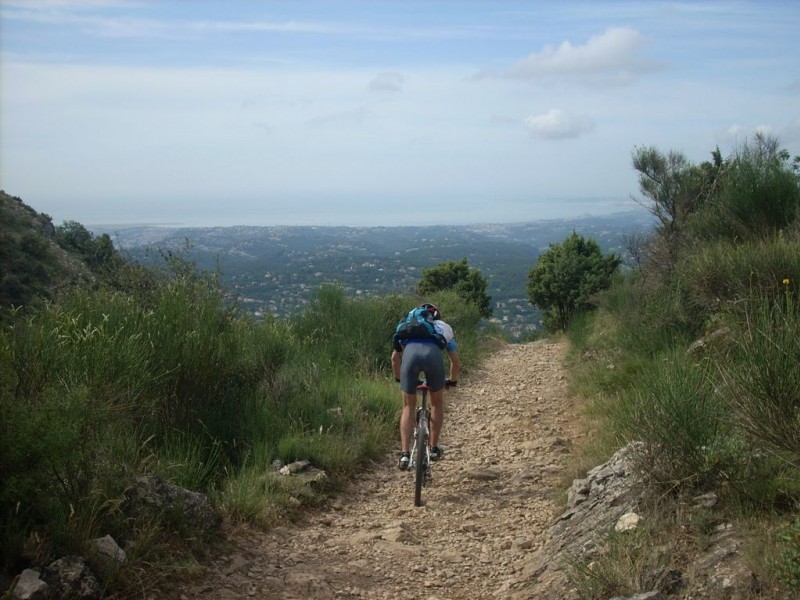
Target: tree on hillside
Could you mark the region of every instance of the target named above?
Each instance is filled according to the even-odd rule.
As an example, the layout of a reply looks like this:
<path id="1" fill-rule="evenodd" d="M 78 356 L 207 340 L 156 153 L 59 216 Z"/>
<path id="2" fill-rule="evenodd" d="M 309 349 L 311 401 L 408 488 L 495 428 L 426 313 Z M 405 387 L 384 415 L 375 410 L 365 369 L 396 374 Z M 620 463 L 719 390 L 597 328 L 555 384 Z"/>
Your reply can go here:
<path id="1" fill-rule="evenodd" d="M 659 220 L 662 230 L 669 233 L 676 233 L 683 227 L 689 215 L 703 205 L 709 197 L 718 191 L 720 176 L 726 167 L 718 147 L 712 154 L 712 161 L 696 165 L 690 162 L 682 153 L 674 151 L 665 154 L 654 147 L 635 148 L 633 155 L 633 167 L 639 174 L 640 191 L 648 200 L 641 203 Z"/>
<path id="2" fill-rule="evenodd" d="M 96 237 L 80 223 L 75 221 L 66 221 L 56 228 L 56 240 L 62 248 L 77 255 L 95 272 L 103 268 L 108 268 L 114 265 L 118 258 L 117 252 L 109 235 L 105 234 Z"/>
<path id="3" fill-rule="evenodd" d="M 737 151 L 726 174 L 726 184 L 718 203 L 730 219 L 744 229 L 762 236 L 784 229 L 796 220 L 800 206 L 800 181 L 798 170 L 800 159 L 797 155 L 792 163 L 789 151 L 781 148 L 778 139 L 758 133 L 751 142 L 745 142 Z"/>
<path id="4" fill-rule="evenodd" d="M 551 330 L 565 330 L 575 313 L 592 307 L 591 298 L 594 294 L 610 286 L 611 276 L 620 263 L 620 258 L 613 254 L 604 257 L 598 243 L 574 232 L 560 244 L 551 244 L 548 251 L 540 255 L 534 268 L 529 273 L 528 292 L 531 303 L 538 306 L 543 311 L 547 328 Z"/>
<path id="5" fill-rule="evenodd" d="M 799 207 L 798 178 L 800 158 L 792 156 L 772 137 L 756 133 L 753 139 L 742 144 L 732 156 L 724 159 L 718 147 L 711 154 L 711 160 L 696 164 L 691 163 L 679 152 L 664 153 L 652 147 L 634 149 L 633 166 L 639 173 L 640 190 L 645 198 L 639 202 L 658 218 L 661 225 L 643 248 L 648 256 L 649 272 L 671 280 L 680 262 L 710 240 L 734 240 L 757 239 L 784 229 L 794 221 Z"/>
<path id="6" fill-rule="evenodd" d="M 434 267 L 422 270 L 422 278 L 417 287 L 418 294 L 422 296 L 435 292 L 445 290 L 453 290 L 466 301 L 477 306 L 482 317 L 486 318 L 492 315 L 491 302 L 491 297 L 486 293 L 487 283 L 480 270 L 476 268 L 470 268 L 465 257 L 460 262 L 450 261 L 442 263 Z"/>

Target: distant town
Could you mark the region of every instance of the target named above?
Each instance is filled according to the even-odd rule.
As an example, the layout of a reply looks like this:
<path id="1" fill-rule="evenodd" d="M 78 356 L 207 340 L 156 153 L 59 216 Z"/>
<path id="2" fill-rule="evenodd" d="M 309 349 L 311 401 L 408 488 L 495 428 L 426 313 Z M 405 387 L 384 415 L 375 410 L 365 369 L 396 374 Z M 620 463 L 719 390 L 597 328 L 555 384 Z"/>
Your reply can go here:
<path id="1" fill-rule="evenodd" d="M 490 320 L 500 325 L 511 339 L 519 339 L 542 327 L 538 311 L 529 301 L 526 288 L 528 274 L 540 254 L 575 231 L 598 242 L 604 252 L 614 252 L 626 260 L 625 237 L 643 233 L 653 226 L 653 219 L 645 210 L 606 216 L 507 224 L 411 227 L 316 227 L 312 226 L 184 228 L 142 226 L 123 228 L 92 228 L 98 233 L 109 233 L 118 248 L 140 262 L 160 261 L 160 251 L 183 252 L 202 269 L 219 271 L 223 285 L 244 310 L 257 318 L 283 317 L 298 313 L 307 305 L 321 284 L 334 283 L 342 286 L 348 295 L 355 297 L 411 292 L 421 278 L 421 271 L 445 261 L 467 259 L 470 267 L 480 269 L 487 282 L 492 301 L 493 315 Z"/>

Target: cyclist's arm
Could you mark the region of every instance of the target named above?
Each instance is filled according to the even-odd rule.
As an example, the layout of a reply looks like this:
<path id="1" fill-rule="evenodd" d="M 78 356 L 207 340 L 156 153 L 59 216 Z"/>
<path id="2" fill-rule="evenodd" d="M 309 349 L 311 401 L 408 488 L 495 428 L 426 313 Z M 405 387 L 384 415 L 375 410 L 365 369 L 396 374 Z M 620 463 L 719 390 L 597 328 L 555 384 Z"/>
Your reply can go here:
<path id="1" fill-rule="evenodd" d="M 400 371 L 402 359 L 402 353 L 397 351 L 398 350 L 393 350 L 391 357 L 391 362 L 394 376 L 397 381 L 400 377 Z"/>
<path id="2" fill-rule="evenodd" d="M 450 374 L 449 379 L 453 382 L 457 381 L 458 377 L 460 373 L 461 364 L 459 355 L 457 350 L 448 350 L 448 354 L 450 361 Z"/>

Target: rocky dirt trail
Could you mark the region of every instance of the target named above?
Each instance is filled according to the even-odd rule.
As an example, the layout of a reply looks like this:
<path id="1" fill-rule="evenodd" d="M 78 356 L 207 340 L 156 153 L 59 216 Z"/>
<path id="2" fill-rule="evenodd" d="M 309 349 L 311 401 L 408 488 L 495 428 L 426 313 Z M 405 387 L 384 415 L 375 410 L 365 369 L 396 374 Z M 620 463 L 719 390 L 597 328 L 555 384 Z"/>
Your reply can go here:
<path id="1" fill-rule="evenodd" d="M 563 363 L 565 345 L 547 340 L 528 344 L 503 346 L 447 396 L 447 411 L 442 437 L 445 457 L 434 465 L 433 481 L 423 492 L 424 507 L 413 507 L 413 474 L 397 470 L 394 452 L 351 484 L 343 494 L 322 511 L 313 511 L 300 523 L 274 528 L 267 532 L 241 531 L 230 537 L 231 551 L 216 558 L 206 574 L 191 584 L 180 584 L 172 597 L 220 599 L 336 599 L 340 598 L 450 600 L 489 598 L 562 598 L 570 596 L 557 576 L 543 590 L 541 577 L 534 588 L 531 583 L 537 550 L 543 546 L 553 522 L 564 507 L 558 498 L 571 446 L 579 434 L 576 422 L 577 407 L 568 396 Z"/>

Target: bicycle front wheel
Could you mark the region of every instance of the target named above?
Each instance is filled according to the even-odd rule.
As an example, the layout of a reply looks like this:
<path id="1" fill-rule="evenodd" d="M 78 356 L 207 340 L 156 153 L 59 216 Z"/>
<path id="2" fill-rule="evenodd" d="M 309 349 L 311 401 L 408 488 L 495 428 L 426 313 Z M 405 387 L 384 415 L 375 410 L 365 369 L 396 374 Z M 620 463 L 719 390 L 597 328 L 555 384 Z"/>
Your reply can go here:
<path id="1" fill-rule="evenodd" d="M 415 468 L 415 490 L 414 503 L 418 508 L 422 503 L 422 489 L 426 475 L 427 461 L 427 445 L 428 441 L 426 424 L 424 418 L 420 418 L 417 424 L 416 437 L 417 435 L 416 445 Z"/>

